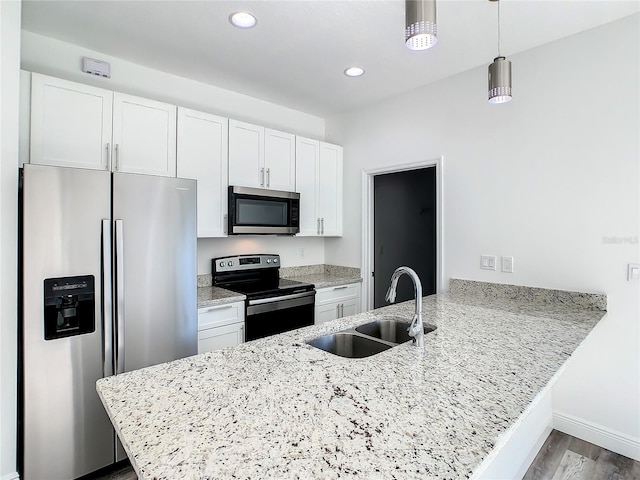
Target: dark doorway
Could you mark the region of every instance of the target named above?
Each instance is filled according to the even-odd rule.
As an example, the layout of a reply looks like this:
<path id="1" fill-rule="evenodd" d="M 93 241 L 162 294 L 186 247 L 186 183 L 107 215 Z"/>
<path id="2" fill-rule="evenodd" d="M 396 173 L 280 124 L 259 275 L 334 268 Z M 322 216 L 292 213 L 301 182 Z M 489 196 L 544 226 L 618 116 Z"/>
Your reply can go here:
<path id="1" fill-rule="evenodd" d="M 403 265 L 412 268 L 418 275 L 421 281 L 424 295 L 436 293 L 437 261 L 437 229 L 436 218 L 437 206 L 436 183 L 436 166 L 421 169 L 374 176 L 374 307 L 378 308 L 387 305 L 385 298 L 392 274 L 396 268 Z M 409 277 L 403 276 L 398 283 L 396 302 L 402 302 L 413 298 L 413 285 Z"/>

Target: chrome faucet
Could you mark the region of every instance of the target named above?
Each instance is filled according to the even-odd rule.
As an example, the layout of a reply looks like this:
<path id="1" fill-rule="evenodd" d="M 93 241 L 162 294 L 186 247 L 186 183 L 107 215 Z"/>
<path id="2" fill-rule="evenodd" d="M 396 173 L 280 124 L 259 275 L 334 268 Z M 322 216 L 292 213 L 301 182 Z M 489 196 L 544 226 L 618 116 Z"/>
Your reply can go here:
<path id="1" fill-rule="evenodd" d="M 422 317 L 422 289 L 420 279 L 414 270 L 405 266 L 401 266 L 395 270 L 391 278 L 391 284 L 387 292 L 385 299 L 391 303 L 395 302 L 397 284 L 400 277 L 404 274 L 408 275 L 412 280 L 414 285 L 415 307 L 415 313 L 408 331 L 410 336 L 414 338 L 415 345 L 420 348 L 424 347 L 424 331 Z"/>

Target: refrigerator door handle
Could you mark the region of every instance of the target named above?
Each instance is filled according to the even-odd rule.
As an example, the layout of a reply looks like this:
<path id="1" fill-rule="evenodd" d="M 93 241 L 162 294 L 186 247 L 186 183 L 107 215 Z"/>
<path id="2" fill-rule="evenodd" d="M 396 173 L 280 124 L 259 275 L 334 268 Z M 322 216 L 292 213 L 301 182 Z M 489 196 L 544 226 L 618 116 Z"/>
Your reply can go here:
<path id="1" fill-rule="evenodd" d="M 115 221 L 115 293 L 116 311 L 116 374 L 124 373 L 125 365 L 125 337 L 124 333 L 125 325 L 125 318 L 124 309 L 125 305 L 124 290 L 124 271 L 123 220 L 119 219 Z"/>
<path id="2" fill-rule="evenodd" d="M 102 219 L 102 250 L 101 248 L 102 299 L 103 311 L 102 309 L 103 339 L 103 375 L 106 377 L 114 374 L 113 353 L 113 313 L 112 290 L 112 270 L 111 247 L 111 219 Z"/>

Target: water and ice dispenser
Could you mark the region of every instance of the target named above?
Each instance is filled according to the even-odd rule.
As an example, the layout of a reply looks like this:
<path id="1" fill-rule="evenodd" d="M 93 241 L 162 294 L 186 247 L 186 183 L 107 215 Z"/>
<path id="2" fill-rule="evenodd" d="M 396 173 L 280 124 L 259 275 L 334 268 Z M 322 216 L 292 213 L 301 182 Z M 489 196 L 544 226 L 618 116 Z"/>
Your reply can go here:
<path id="1" fill-rule="evenodd" d="M 93 275 L 79 276 L 56 278 L 49 278 L 44 280 L 44 332 L 45 340 L 51 340 L 94 332 L 95 328 L 95 279 Z"/>

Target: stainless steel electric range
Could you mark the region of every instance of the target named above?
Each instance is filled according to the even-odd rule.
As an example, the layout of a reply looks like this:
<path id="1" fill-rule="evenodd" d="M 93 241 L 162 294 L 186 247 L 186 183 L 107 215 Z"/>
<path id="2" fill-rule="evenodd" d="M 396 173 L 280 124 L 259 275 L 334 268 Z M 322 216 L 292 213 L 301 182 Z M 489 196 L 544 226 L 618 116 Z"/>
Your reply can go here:
<path id="1" fill-rule="evenodd" d="M 212 259 L 213 285 L 246 295 L 245 341 L 252 340 L 314 324 L 315 290 L 312 284 L 279 278 L 280 256 L 273 254 L 256 254 L 225 257 Z"/>

